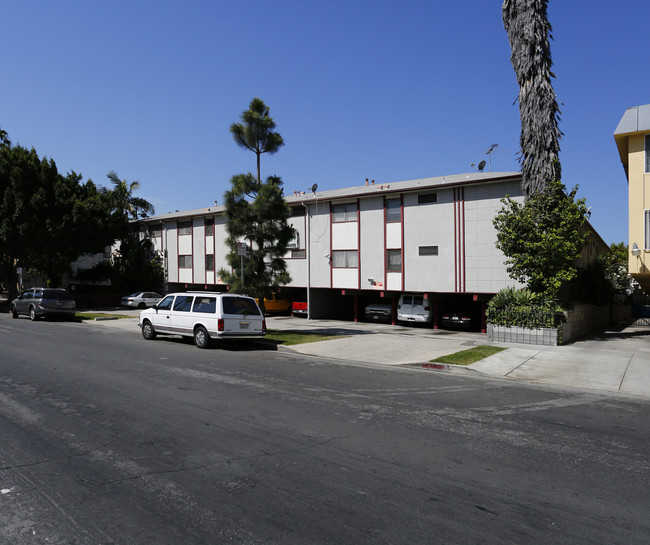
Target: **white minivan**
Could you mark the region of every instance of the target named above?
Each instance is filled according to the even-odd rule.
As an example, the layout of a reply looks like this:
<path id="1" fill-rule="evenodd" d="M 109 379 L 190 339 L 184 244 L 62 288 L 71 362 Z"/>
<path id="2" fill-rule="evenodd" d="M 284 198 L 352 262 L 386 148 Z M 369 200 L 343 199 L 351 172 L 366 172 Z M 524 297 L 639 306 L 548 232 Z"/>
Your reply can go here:
<path id="1" fill-rule="evenodd" d="M 206 348 L 213 339 L 263 339 L 266 331 L 265 320 L 255 300 L 248 296 L 215 292 L 181 292 L 167 295 L 156 305 L 140 313 L 139 324 L 144 338 L 150 340 L 155 339 L 158 334 L 180 335 L 193 338 L 197 347 Z"/>
<path id="2" fill-rule="evenodd" d="M 397 309 L 397 320 L 405 322 L 431 322 L 433 317 L 433 312 L 428 299 L 424 299 L 424 294 L 402 294 L 399 299 Z"/>

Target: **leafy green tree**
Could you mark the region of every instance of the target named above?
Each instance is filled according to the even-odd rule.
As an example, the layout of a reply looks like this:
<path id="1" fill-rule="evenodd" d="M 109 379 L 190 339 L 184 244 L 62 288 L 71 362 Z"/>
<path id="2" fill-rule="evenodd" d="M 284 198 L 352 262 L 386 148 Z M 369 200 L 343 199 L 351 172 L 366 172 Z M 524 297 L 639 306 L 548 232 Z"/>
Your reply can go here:
<path id="1" fill-rule="evenodd" d="M 45 275 L 50 285 L 60 284 L 62 275 L 68 272 L 70 264 L 83 254 L 102 252 L 118 238 L 130 232 L 130 214 L 127 200 L 121 191 L 113 191 L 97 186 L 90 180 L 83 184 L 81 175 L 71 172 L 65 176 L 61 175 L 52 159 L 40 158 L 34 149 L 28 150 L 20 146 L 0 146 L 0 282 L 6 283 L 14 296 L 16 287 L 16 266 L 33 269 Z"/>
<path id="2" fill-rule="evenodd" d="M 497 246 L 506 256 L 507 270 L 511 278 L 526 284 L 533 293 L 543 296 L 547 301 L 557 301 L 561 285 L 577 276 L 577 261 L 588 238 L 588 232 L 584 227 L 589 215 L 584 198 L 576 200 L 577 186 L 567 195 L 564 185 L 558 181 L 548 182 L 545 190 L 537 192 L 523 203 L 516 201 L 509 197 L 502 199 L 503 207 L 495 216 L 493 223 L 497 231 Z"/>
<path id="3" fill-rule="evenodd" d="M 0 147 L 10 147 L 11 145 L 11 141 L 9 138 L 8 133 L 4 130 L 0 128 Z"/>
<path id="4" fill-rule="evenodd" d="M 561 168 L 559 157 L 561 132 L 558 126 L 560 113 L 552 82 L 553 74 L 550 48 L 551 28 L 547 15 L 547 0 L 504 0 L 502 7 L 502 17 L 511 48 L 511 60 L 519 87 L 518 99 L 521 122 L 520 145 L 520 159 L 522 170 L 522 188 L 527 198 L 545 188 L 546 184 L 554 180 L 561 180 Z"/>
<path id="5" fill-rule="evenodd" d="M 233 124 L 230 129 L 237 144 L 254 152 L 257 159 L 257 177 L 250 173 L 236 175 L 231 178 L 232 188 L 224 195 L 226 211 L 229 252 L 227 259 L 232 271 L 222 269 L 218 272 L 234 292 L 247 292 L 259 297 L 262 304 L 264 296 L 290 281 L 284 256 L 295 232 L 287 222 L 291 212 L 283 197 L 282 182 L 278 176 L 269 176 L 264 183 L 261 179 L 260 156 L 264 153 L 274 153 L 283 143 L 282 137 L 274 131 L 275 123 L 269 115 L 269 109 L 260 98 L 255 98 L 241 117 L 243 123 Z M 247 241 L 248 255 L 243 260 L 244 282 L 241 278 L 241 259 L 237 252 L 237 243 Z"/>
<path id="6" fill-rule="evenodd" d="M 148 289 L 162 291 L 164 283 L 164 271 L 161 257 L 155 253 L 152 241 L 149 237 L 141 237 L 135 230 L 121 242 L 119 256 L 114 260 L 111 273 L 111 281 L 114 286 L 127 290 L 142 289 L 143 285 Z"/>
<path id="7" fill-rule="evenodd" d="M 140 189 L 140 185 L 138 181 L 128 182 L 125 180 L 120 180 L 119 176 L 114 171 L 110 171 L 107 175 L 114 187 L 113 192 L 114 206 L 116 211 L 121 211 L 126 213 L 134 220 L 147 217 L 155 212 L 154 206 L 144 199 L 133 195 L 133 192 Z"/>
<path id="8" fill-rule="evenodd" d="M 252 151 L 256 154 L 257 166 L 257 183 L 261 185 L 261 171 L 260 167 L 261 155 L 265 153 L 274 154 L 285 143 L 279 133 L 274 131 L 276 124 L 270 116 L 270 110 L 260 98 L 256 97 L 249 103 L 249 109 L 243 112 L 241 116 L 242 123 L 235 123 L 231 125 L 230 130 L 237 145 L 245 149 Z"/>
<path id="9" fill-rule="evenodd" d="M 614 292 L 623 292 L 630 288 L 631 281 L 628 268 L 629 264 L 629 248 L 627 244 L 623 242 L 610 244 L 610 251 L 601 258 L 603 265 L 604 276 L 611 286 Z"/>

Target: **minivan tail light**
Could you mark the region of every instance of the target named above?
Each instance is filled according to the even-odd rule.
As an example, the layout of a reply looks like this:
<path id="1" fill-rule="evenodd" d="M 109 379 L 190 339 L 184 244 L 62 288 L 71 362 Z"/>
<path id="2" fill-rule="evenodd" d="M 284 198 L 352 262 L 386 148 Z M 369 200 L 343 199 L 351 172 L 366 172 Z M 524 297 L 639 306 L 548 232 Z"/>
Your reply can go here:
<path id="1" fill-rule="evenodd" d="M 262 332 L 265 333 L 266 333 L 266 323 L 265 319 L 263 319 L 262 324 Z"/>
<path id="2" fill-rule="evenodd" d="M 220 319 L 222 318 L 218 319 L 218 331 L 223 332 L 225 329 L 224 319 Z"/>
<path id="3" fill-rule="evenodd" d="M 429 310 L 430 312 L 430 307 L 426 306 L 425 305 L 424 310 L 428 312 Z"/>

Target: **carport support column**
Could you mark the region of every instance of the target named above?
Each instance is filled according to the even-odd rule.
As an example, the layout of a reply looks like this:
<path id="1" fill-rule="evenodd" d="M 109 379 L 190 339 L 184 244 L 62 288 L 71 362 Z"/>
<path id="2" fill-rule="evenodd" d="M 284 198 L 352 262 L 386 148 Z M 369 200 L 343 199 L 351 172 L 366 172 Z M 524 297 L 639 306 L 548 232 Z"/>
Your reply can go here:
<path id="1" fill-rule="evenodd" d="M 437 298 L 432 300 L 433 306 L 433 321 L 432 319 L 433 325 L 433 329 L 439 329 L 438 316 L 438 302 Z"/>
<path id="2" fill-rule="evenodd" d="M 486 333 L 486 308 L 487 304 L 485 301 L 481 301 L 481 331 L 482 333 Z"/>

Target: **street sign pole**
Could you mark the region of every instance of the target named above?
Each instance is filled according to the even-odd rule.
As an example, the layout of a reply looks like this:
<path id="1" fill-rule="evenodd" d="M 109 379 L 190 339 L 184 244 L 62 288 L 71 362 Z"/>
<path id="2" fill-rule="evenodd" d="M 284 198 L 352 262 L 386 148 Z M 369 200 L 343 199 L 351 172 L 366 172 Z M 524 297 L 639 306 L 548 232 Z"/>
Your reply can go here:
<path id="1" fill-rule="evenodd" d="M 247 254 L 247 247 L 246 243 L 239 242 L 237 245 L 237 252 L 240 257 L 241 275 L 242 285 L 242 289 L 244 286 L 244 258 Z"/>

